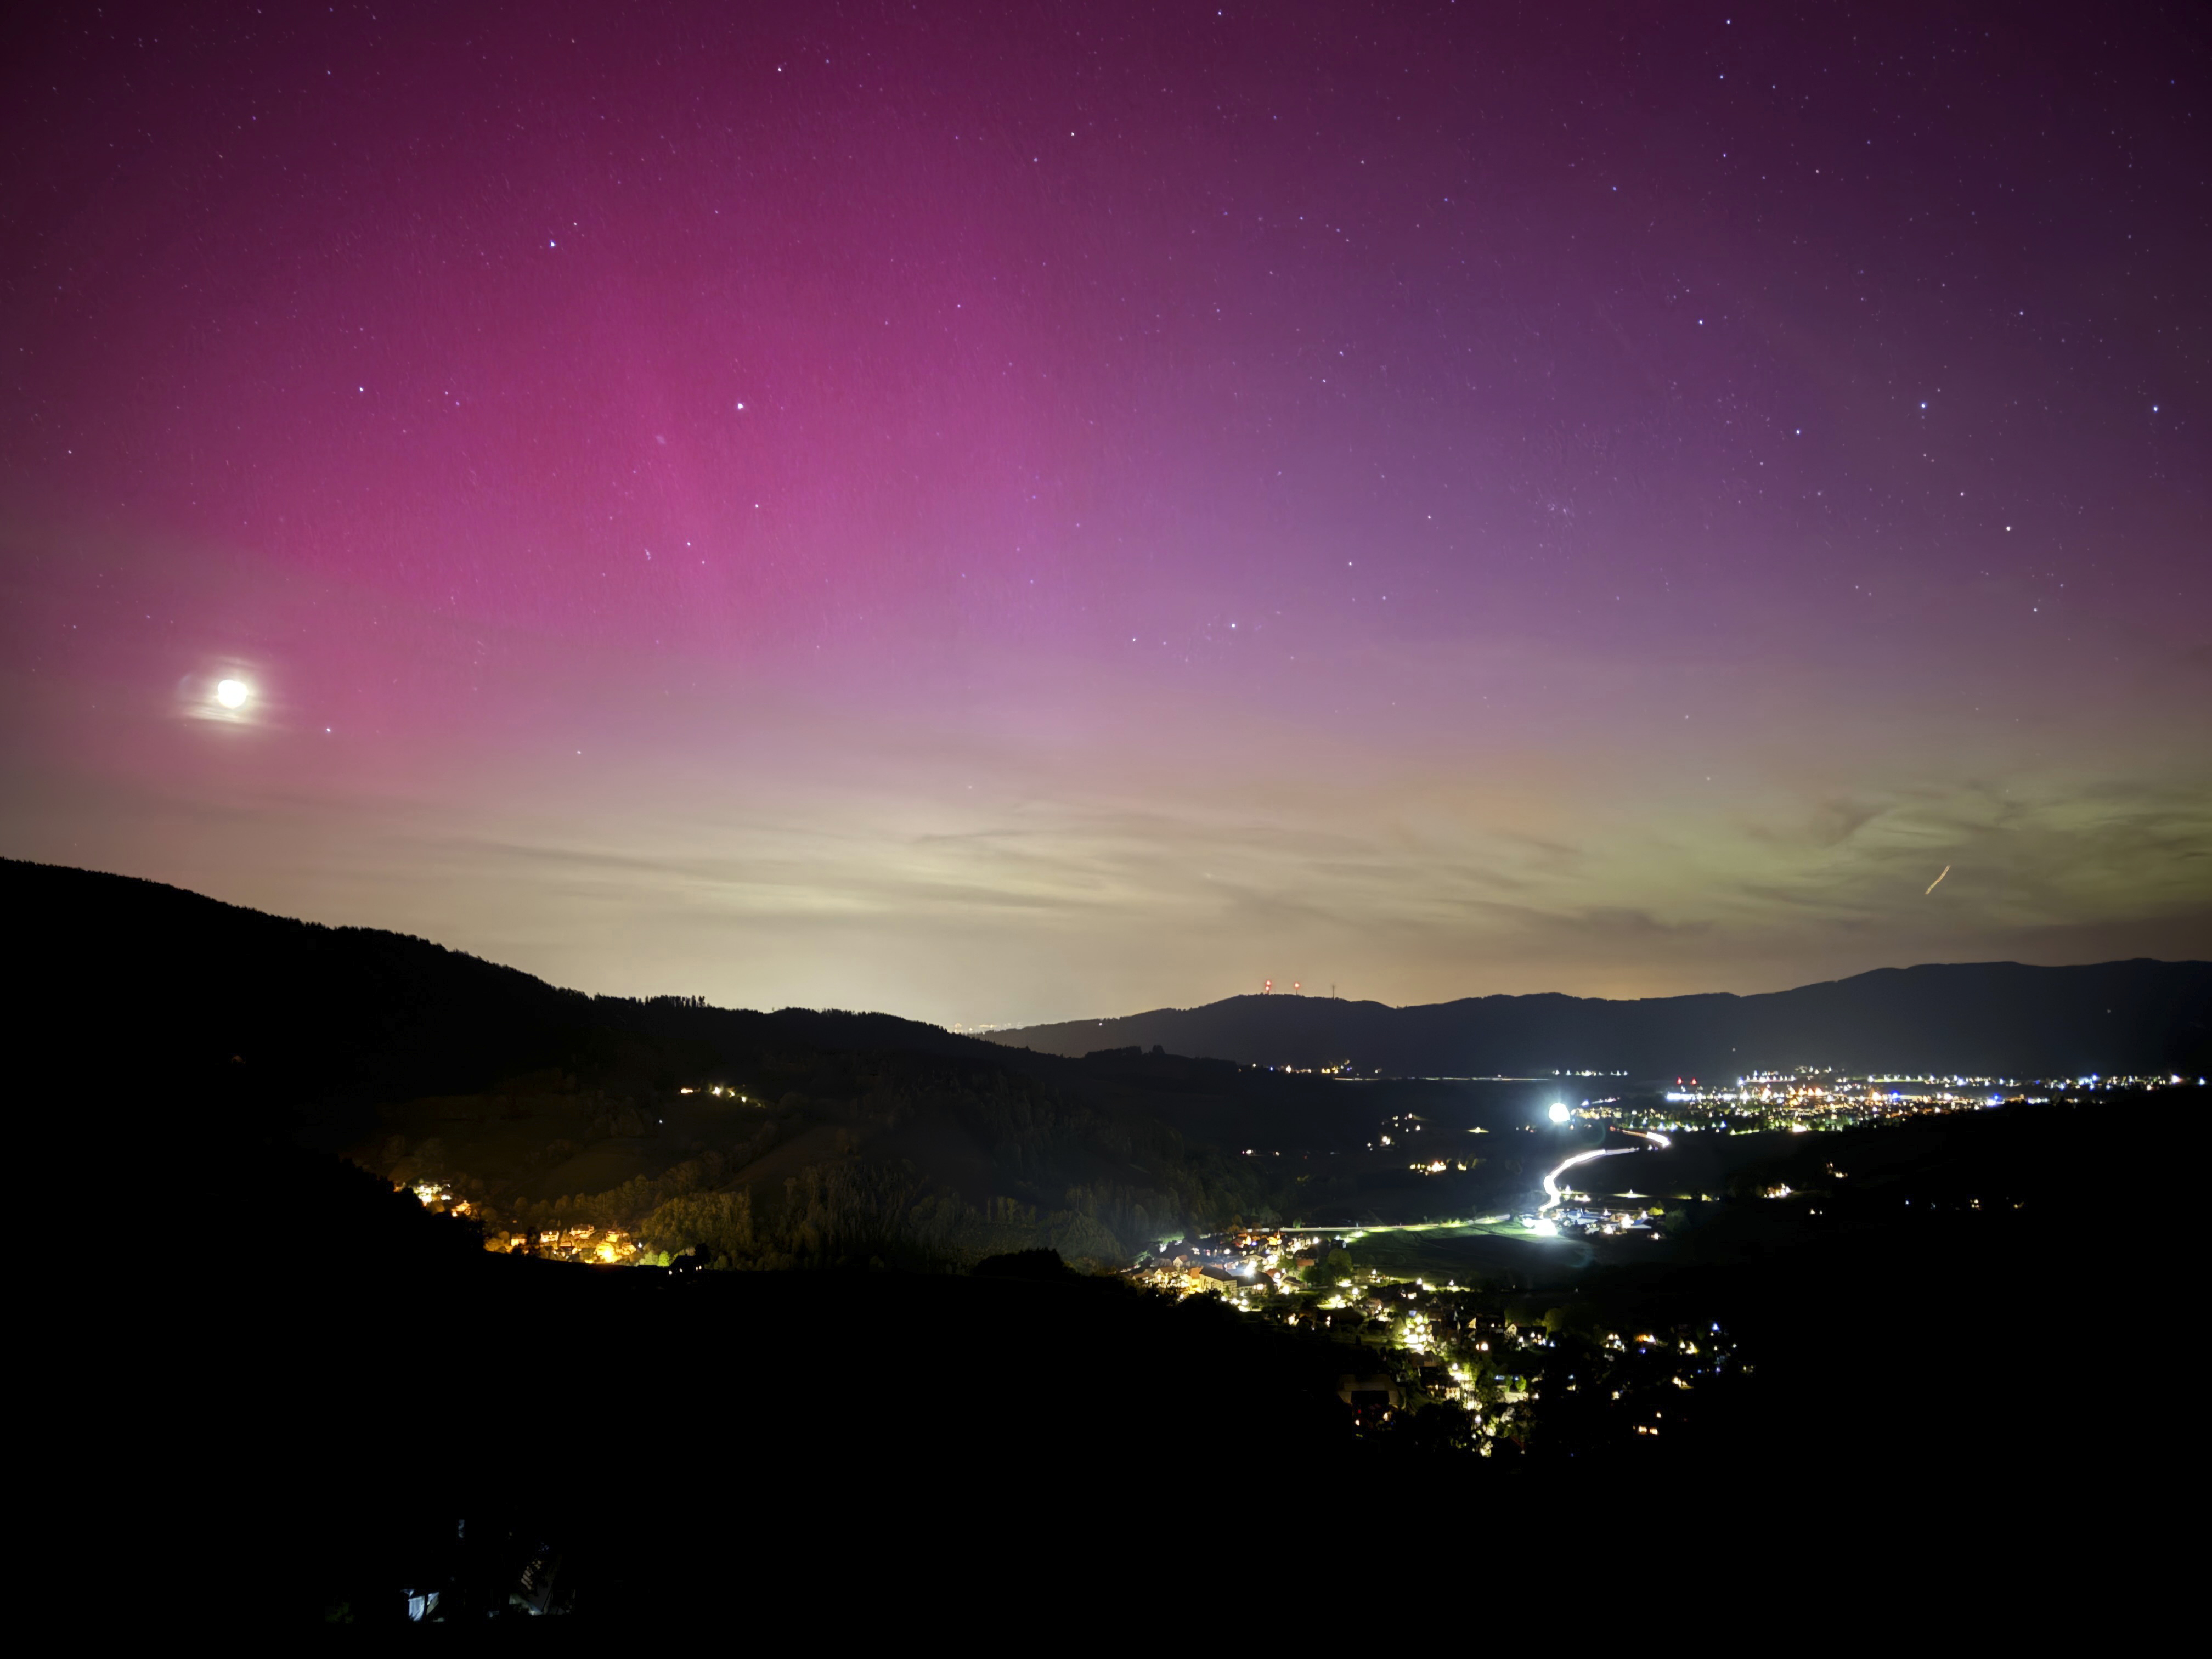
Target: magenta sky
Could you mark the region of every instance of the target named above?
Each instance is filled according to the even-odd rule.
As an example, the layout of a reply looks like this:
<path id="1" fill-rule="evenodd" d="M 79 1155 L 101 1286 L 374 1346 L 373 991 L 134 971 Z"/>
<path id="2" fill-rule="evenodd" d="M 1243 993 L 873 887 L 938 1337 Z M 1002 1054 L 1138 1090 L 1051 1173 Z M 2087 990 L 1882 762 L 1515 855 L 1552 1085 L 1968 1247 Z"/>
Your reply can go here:
<path id="1" fill-rule="evenodd" d="M 289 914 L 404 928 L 589 988 L 885 1008 L 948 1021 L 1029 1020 L 1206 1000 L 1274 980 L 1406 1002 L 1497 990 L 1759 989 L 1910 960 L 2212 953 L 2212 518 L 2206 503 L 2212 194 L 2204 15 L 2187 5 L 2021 26 L 2035 8 L 1753 10 L 1411 3 L 1381 6 L 346 7 L 71 9 L 12 37 L 0 83 L 0 576 L 6 641 L 0 852 L 143 874 Z M 235 718 L 210 702 L 226 674 L 254 688 Z"/>

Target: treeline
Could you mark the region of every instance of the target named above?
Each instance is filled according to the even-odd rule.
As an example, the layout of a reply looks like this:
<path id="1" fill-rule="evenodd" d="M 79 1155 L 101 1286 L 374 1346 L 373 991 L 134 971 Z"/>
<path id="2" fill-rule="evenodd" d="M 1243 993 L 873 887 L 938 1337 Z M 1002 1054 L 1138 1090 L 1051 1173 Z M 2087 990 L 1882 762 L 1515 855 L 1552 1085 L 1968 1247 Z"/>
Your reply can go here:
<path id="1" fill-rule="evenodd" d="M 793 1101 L 742 1143 L 689 1157 L 656 1176 L 640 1176 L 607 1190 L 537 1200 L 504 1199 L 479 1179 L 459 1176 L 463 1192 L 483 1194 L 487 1219 L 535 1231 L 586 1224 L 631 1232 L 647 1250 L 736 1268 L 849 1264 L 955 1265 L 1011 1250 L 1051 1248 L 1070 1261 L 1109 1265 L 1126 1261 L 1163 1237 L 1233 1223 L 1275 1221 L 1278 1210 L 1258 1169 L 1208 1148 L 1194 1147 L 1158 1122 L 1071 1101 L 1034 1079 L 923 1062 L 924 1077 L 897 1078 L 890 1066 L 858 1079 L 859 1099 Z M 769 1175 L 756 1166 L 791 1136 L 825 1123 L 836 1124 L 834 1154 Z M 981 1197 L 945 1174 L 980 1155 L 990 1192 Z M 392 1167 L 398 1174 L 431 1169 L 428 1144 Z M 452 1179 L 450 1154 L 437 1164 Z"/>
<path id="2" fill-rule="evenodd" d="M 959 1266 L 1011 1250 L 1047 1247 L 1085 1265 L 1114 1266 L 1133 1254 L 1133 1246 L 1096 1214 L 1094 1195 L 1073 1190 L 1069 1206 L 1048 1211 L 1003 1195 L 975 1204 L 933 1184 L 910 1164 L 853 1159 L 805 1166 L 756 1201 L 754 1189 L 741 1183 L 716 1185 L 726 1160 L 712 1152 L 679 1164 L 658 1178 L 638 1177 L 605 1192 L 522 1203 L 490 1214 L 532 1232 L 586 1225 L 630 1232 L 646 1252 L 665 1259 L 693 1255 L 717 1269 L 772 1269 L 866 1264 L 926 1268 Z M 1152 1212 L 1138 1203 L 1121 1212 L 1141 1227 Z"/>

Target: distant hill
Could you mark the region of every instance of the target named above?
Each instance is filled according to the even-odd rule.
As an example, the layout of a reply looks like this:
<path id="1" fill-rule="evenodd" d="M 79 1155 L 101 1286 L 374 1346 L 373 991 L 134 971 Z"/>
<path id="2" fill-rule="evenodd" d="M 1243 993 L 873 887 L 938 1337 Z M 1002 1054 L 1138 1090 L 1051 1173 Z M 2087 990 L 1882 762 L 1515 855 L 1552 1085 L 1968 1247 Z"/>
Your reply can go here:
<path id="1" fill-rule="evenodd" d="M 1202 1006 L 1001 1030 L 991 1041 L 1069 1056 L 1132 1046 L 1252 1065 L 1318 1066 L 1347 1062 L 1363 1074 L 1396 1076 L 1548 1075 L 1555 1072 L 1623 1072 L 1636 1079 L 1733 1076 L 1753 1069 L 1826 1065 L 1850 1073 L 1900 1072 L 2034 1076 L 2203 1072 L 2212 1066 L 2212 963 L 2134 960 L 2086 966 L 2036 967 L 2008 963 L 1914 966 L 1752 997 L 1716 994 L 1614 1001 L 1553 994 L 1490 997 L 1399 1008 L 1378 1003 L 1297 996 L 1240 996 Z"/>
<path id="2" fill-rule="evenodd" d="M 167 1075 L 215 1065 L 281 1093 L 289 1108 L 319 1121 L 345 1117 L 348 1106 L 406 1095 L 465 1093 L 518 1073 L 590 1062 L 613 1031 L 713 1049 L 894 1050 L 1004 1062 L 988 1044 L 892 1016 L 794 1009 L 769 1013 L 705 1008 L 684 999 L 594 998 L 422 939 L 380 929 L 328 927 L 269 915 L 148 880 L 0 858 L 0 895 L 20 959 L 32 963 L 25 1041 L 45 1056 L 94 1078 L 123 1054 L 155 1062 Z M 681 1063 L 711 1063 L 695 1053 Z"/>
<path id="3" fill-rule="evenodd" d="M 1003 1251 L 1054 1248 L 1072 1259 L 1115 1259 L 1194 1220 L 1261 1206 L 1267 1196 L 1250 1163 L 1188 1140 L 1158 1108 L 1182 1103 L 1148 1087 L 883 1014 L 714 1009 L 694 999 L 590 997 L 404 934 L 283 919 L 145 880 L 0 859 L 0 896 L 22 981 L 11 1027 L 26 1123 L 55 1144 L 43 1157 L 76 1168 L 119 1152 L 155 1182 L 215 1191 L 255 1149 L 285 1144 L 344 1153 L 391 1181 L 447 1185 L 497 1231 L 574 1219 L 625 1229 L 658 1250 L 761 1265 L 959 1261 Z"/>

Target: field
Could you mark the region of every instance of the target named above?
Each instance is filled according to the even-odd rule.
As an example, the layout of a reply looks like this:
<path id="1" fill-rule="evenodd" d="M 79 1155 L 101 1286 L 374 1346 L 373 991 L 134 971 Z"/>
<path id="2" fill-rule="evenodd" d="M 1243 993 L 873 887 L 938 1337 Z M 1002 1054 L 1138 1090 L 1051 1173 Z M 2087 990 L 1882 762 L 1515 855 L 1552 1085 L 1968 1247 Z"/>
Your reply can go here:
<path id="1" fill-rule="evenodd" d="M 1356 1263 L 1392 1278 L 1425 1280 L 1428 1283 L 1512 1286 L 1535 1289 L 1565 1286 L 1591 1267 L 1663 1261 L 1672 1259 L 1673 1246 L 1645 1237 L 1589 1240 L 1532 1237 L 1514 1221 L 1371 1227 L 1351 1236 L 1350 1251 Z"/>

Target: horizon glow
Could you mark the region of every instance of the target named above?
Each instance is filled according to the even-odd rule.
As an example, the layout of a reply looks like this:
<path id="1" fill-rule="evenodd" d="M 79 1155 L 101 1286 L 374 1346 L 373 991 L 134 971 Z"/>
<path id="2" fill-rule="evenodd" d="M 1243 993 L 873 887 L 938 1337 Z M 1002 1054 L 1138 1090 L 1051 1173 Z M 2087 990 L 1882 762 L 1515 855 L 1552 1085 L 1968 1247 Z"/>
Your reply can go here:
<path id="1" fill-rule="evenodd" d="M 35 23 L 0 76 L 9 205 L 0 462 L 7 703 L 0 854 L 142 874 L 280 913 L 411 932 L 586 989 L 1013 1024 L 1186 1004 L 1295 981 L 1398 1004 L 1539 989 L 1607 996 L 1765 990 L 1914 961 L 2212 956 L 2212 521 L 2208 523 L 2202 41 L 2008 10 L 1887 18 L 1490 17 L 1472 6 L 1097 14 L 860 6 L 805 19 L 559 5 L 264 17 L 245 6 Z"/>

